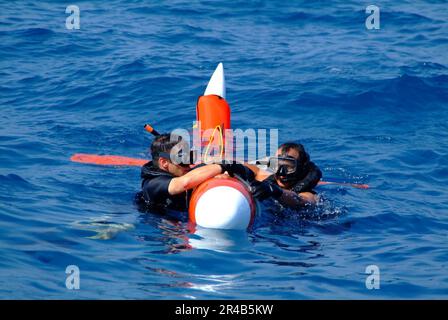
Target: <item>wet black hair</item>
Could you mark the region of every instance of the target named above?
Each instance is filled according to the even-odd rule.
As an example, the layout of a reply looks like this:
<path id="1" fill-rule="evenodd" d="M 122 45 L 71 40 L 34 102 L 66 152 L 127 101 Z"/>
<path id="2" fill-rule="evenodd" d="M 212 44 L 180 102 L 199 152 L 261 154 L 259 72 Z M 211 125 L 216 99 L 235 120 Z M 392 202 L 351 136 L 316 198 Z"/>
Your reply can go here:
<path id="1" fill-rule="evenodd" d="M 154 165 L 157 166 L 157 162 L 160 153 L 170 153 L 173 147 L 177 145 L 182 139 L 182 137 L 180 136 L 173 136 L 178 138 L 176 139 L 172 139 L 172 137 L 170 133 L 165 133 L 157 136 L 155 138 L 151 145 L 150 150 Z"/>
<path id="2" fill-rule="evenodd" d="M 299 158 L 298 159 L 300 163 L 305 164 L 309 162 L 309 155 L 305 150 L 304 145 L 293 142 L 286 142 L 279 146 L 280 154 L 283 156 L 287 156 L 287 154 L 290 150 L 294 150 L 298 152 L 299 156 Z"/>

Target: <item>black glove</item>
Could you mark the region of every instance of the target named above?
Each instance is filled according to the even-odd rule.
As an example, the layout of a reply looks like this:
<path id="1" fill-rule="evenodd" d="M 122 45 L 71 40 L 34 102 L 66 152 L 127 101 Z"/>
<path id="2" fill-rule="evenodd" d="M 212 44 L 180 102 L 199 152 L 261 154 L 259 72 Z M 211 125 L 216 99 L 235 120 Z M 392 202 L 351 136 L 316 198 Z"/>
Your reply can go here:
<path id="1" fill-rule="evenodd" d="M 276 199 L 280 198 L 283 193 L 283 191 L 280 187 L 276 185 L 266 181 L 260 182 L 255 180 L 251 184 L 251 192 L 254 197 L 259 200 L 262 201 L 272 196 L 275 200 Z"/>
<path id="2" fill-rule="evenodd" d="M 222 173 L 226 172 L 227 171 L 230 176 L 233 177 L 234 175 L 238 175 L 240 177 L 245 180 L 247 180 L 251 177 L 248 176 L 248 169 L 244 165 L 237 163 L 222 163 L 220 165 L 222 169 Z"/>

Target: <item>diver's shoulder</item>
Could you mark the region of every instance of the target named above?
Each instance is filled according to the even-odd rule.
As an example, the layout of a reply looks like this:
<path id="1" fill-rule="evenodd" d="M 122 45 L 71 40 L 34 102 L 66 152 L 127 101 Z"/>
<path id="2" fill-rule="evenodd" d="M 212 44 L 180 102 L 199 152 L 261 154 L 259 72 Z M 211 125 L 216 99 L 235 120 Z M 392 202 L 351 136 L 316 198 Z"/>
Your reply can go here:
<path id="1" fill-rule="evenodd" d="M 152 179 L 158 177 L 172 177 L 172 175 L 168 172 L 158 169 L 160 168 L 155 167 L 152 161 L 150 161 L 146 163 L 146 164 L 142 166 L 141 171 L 141 178 L 144 180 Z"/>

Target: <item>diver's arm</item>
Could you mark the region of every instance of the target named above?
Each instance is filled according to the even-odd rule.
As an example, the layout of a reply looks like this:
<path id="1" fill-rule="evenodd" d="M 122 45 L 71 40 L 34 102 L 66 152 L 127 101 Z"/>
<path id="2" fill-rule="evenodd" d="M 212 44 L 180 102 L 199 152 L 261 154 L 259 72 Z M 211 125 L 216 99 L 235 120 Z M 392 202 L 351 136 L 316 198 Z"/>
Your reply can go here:
<path id="1" fill-rule="evenodd" d="M 206 180 L 216 176 L 217 175 L 222 173 L 222 167 L 217 164 L 210 164 L 195 169 L 180 177 L 173 178 L 170 182 L 168 187 L 168 191 L 170 195 L 174 195 L 182 193 L 186 191 L 195 187 Z"/>
<path id="2" fill-rule="evenodd" d="M 311 192 L 301 192 L 303 193 L 299 193 L 299 195 L 304 205 L 316 205 L 317 203 L 318 198 L 317 195 Z"/>
<path id="3" fill-rule="evenodd" d="M 277 199 L 279 203 L 286 207 L 293 208 L 303 207 L 307 205 L 315 205 L 317 201 L 316 197 L 313 193 L 309 192 L 305 192 L 298 194 L 296 192 L 288 190 L 283 190 L 281 197 Z"/>

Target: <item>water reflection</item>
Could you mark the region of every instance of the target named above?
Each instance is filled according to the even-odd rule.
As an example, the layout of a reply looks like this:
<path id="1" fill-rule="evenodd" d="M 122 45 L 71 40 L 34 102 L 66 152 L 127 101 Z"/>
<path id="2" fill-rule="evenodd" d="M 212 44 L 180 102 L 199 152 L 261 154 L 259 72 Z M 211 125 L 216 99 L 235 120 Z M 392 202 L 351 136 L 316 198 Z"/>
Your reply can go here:
<path id="1" fill-rule="evenodd" d="M 225 230 L 196 227 L 194 231 L 189 238 L 189 244 L 192 248 L 204 250 L 210 250 L 223 253 L 227 253 L 248 250 L 251 246 L 251 242 L 249 241 L 249 237 L 246 231 L 236 230 Z"/>
<path id="2" fill-rule="evenodd" d="M 199 226 L 192 225 L 191 223 L 164 217 L 158 217 L 158 221 L 153 225 L 161 232 L 150 236 L 141 235 L 140 238 L 144 240 L 154 241 L 157 238 L 162 241 L 166 249 L 162 252 L 169 254 L 196 249 L 203 250 L 209 250 L 223 253 L 227 253 L 245 250 L 251 245 L 247 231 L 235 230 L 226 230 L 203 228 Z M 143 220 L 146 223 L 153 224 L 153 218 L 145 216 Z M 153 251 L 152 253 L 157 253 Z"/>

